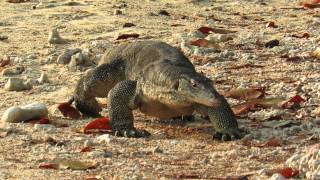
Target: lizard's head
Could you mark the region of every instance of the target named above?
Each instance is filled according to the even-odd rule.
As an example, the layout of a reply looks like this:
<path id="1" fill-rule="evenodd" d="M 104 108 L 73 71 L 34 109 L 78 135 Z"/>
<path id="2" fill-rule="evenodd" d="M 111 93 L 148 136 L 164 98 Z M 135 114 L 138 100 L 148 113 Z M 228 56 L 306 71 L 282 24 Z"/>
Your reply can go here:
<path id="1" fill-rule="evenodd" d="M 180 78 L 175 82 L 174 87 L 178 93 L 179 94 L 183 96 L 191 102 L 195 102 L 204 105 L 211 107 L 215 107 L 219 105 L 220 101 L 216 97 L 220 96 L 213 86 L 213 84 L 211 80 L 203 76 L 196 76 L 194 77 L 184 77 Z"/>

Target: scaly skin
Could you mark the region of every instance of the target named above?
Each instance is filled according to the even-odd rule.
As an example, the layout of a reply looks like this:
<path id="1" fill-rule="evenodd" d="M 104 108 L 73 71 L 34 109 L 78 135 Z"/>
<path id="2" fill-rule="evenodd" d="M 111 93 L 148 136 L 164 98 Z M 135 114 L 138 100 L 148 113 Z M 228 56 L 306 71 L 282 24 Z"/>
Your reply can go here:
<path id="1" fill-rule="evenodd" d="M 157 41 L 145 41 L 126 44 L 124 44 L 112 50 L 103 56 L 98 66 L 89 72 L 80 79 L 75 90 L 72 100 L 74 100 L 77 108 L 84 114 L 90 116 L 99 116 L 101 109 L 95 99 L 97 97 L 108 97 L 108 105 L 112 128 L 116 134 L 129 137 L 146 137 L 150 135 L 146 130 L 139 130 L 134 127 L 132 110 L 138 109 L 143 113 L 152 116 L 162 118 L 169 118 L 192 115 L 194 111 L 208 116 L 213 124 L 215 130 L 220 136 L 221 140 L 231 140 L 241 138 L 242 132 L 239 130 L 237 121 L 227 101 L 214 88 L 211 80 L 196 71 L 192 64 L 180 51 L 165 43 Z"/>

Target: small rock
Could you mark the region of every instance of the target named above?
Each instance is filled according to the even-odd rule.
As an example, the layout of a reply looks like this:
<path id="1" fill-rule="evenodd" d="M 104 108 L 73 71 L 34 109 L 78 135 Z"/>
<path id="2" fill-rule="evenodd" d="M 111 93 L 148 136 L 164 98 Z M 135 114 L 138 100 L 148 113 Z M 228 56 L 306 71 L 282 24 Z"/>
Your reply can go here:
<path id="1" fill-rule="evenodd" d="M 94 145 L 93 141 L 89 139 L 84 142 L 84 147 L 89 147 Z"/>
<path id="2" fill-rule="evenodd" d="M 40 78 L 37 79 L 37 82 L 40 84 L 49 83 L 50 82 L 48 77 L 47 74 L 46 74 L 43 72 L 42 71 Z"/>
<path id="3" fill-rule="evenodd" d="M 121 10 L 117 9 L 115 9 L 113 14 L 116 15 L 122 15 L 123 13 Z"/>
<path id="4" fill-rule="evenodd" d="M 276 46 L 279 46 L 280 43 L 279 40 L 275 39 L 274 40 L 268 41 L 265 45 L 266 48 L 272 48 Z"/>
<path id="5" fill-rule="evenodd" d="M 27 59 L 37 59 L 37 56 L 35 54 L 31 54 L 27 56 Z"/>
<path id="6" fill-rule="evenodd" d="M 38 131 L 44 131 L 48 133 L 53 133 L 57 131 L 57 129 L 54 125 L 48 124 L 35 124 L 34 129 Z"/>
<path id="7" fill-rule="evenodd" d="M 103 134 L 105 135 L 101 135 L 96 138 L 96 141 L 99 143 L 105 143 L 109 144 L 112 140 L 112 139 L 111 135 L 107 134 Z"/>
<path id="8" fill-rule="evenodd" d="M 158 15 L 163 16 L 170 16 L 170 14 L 165 10 L 159 10 Z"/>
<path id="9" fill-rule="evenodd" d="M 112 157 L 112 152 L 106 151 L 107 152 L 101 151 L 94 150 L 96 151 L 92 151 L 88 153 L 88 157 L 89 156 L 97 158 L 103 158 Z"/>
<path id="10" fill-rule="evenodd" d="M 25 80 L 17 78 L 9 78 L 8 82 L 5 84 L 4 89 L 8 91 L 19 91 L 28 90 L 32 89 L 32 85 L 30 80 L 25 81 Z"/>
<path id="11" fill-rule="evenodd" d="M 67 40 L 66 40 L 61 37 L 60 37 L 59 33 L 57 29 L 52 29 L 49 35 L 48 42 L 51 44 L 66 44 L 67 42 Z"/>
<path id="12" fill-rule="evenodd" d="M 136 26 L 135 24 L 131 23 L 125 23 L 123 26 L 123 28 L 126 28 Z"/>
<path id="13" fill-rule="evenodd" d="M 206 35 L 201 32 L 197 30 L 195 31 L 193 31 L 189 32 L 187 36 L 189 36 L 187 37 L 191 39 L 189 40 L 192 40 L 201 39 L 206 37 Z"/>
<path id="14" fill-rule="evenodd" d="M 272 175 L 270 179 L 271 180 L 286 180 L 286 178 L 281 175 L 282 174 L 276 173 Z"/>
<path id="15" fill-rule="evenodd" d="M 57 61 L 58 64 L 68 64 L 70 62 L 73 55 L 79 52 L 81 52 L 81 49 L 77 48 L 75 49 L 69 49 L 65 51 L 65 52 L 58 56 Z"/>
<path id="16" fill-rule="evenodd" d="M 24 66 L 19 65 L 17 66 L 16 66 L 4 69 L 2 72 L 3 77 L 4 76 L 17 75 L 18 75 L 22 73 L 25 69 Z"/>
<path id="17" fill-rule="evenodd" d="M 206 39 L 211 42 L 214 43 L 226 42 L 233 39 L 233 35 L 227 34 L 210 34 L 204 39 Z"/>
<path id="18" fill-rule="evenodd" d="M 8 36 L 4 35 L 0 35 L 0 41 L 3 41 L 8 39 Z"/>
<path id="19" fill-rule="evenodd" d="M 6 122 L 13 123 L 21 122 L 30 120 L 34 119 L 38 119 L 43 118 L 48 116 L 48 110 L 45 104 L 39 103 L 34 103 L 23 106 L 15 106 L 10 108 L 5 111 L 1 119 L 1 122 L 4 123 Z"/>

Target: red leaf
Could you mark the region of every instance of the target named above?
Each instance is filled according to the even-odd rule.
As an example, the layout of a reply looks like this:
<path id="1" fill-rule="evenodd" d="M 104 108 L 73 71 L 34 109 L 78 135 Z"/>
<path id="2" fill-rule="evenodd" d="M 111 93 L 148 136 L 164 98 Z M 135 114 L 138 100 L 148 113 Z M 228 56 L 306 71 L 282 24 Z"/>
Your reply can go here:
<path id="1" fill-rule="evenodd" d="M 58 105 L 58 108 L 61 113 L 62 113 L 64 117 L 68 117 L 73 119 L 77 119 L 81 117 L 81 116 L 78 110 L 77 111 L 74 107 L 73 108 L 69 102 L 65 102 L 67 103 L 62 103 Z"/>
<path id="2" fill-rule="evenodd" d="M 285 168 L 277 170 L 277 174 L 278 173 L 285 177 L 285 178 L 289 178 L 297 176 L 299 173 L 299 171 L 297 170 L 295 170 L 290 167 L 286 168 Z"/>
<path id="3" fill-rule="evenodd" d="M 305 0 L 303 3 L 303 7 L 307 9 L 311 9 L 315 8 L 320 7 L 319 2 L 320 4 L 320 0 Z"/>
<path id="4" fill-rule="evenodd" d="M 209 33 L 214 31 L 214 29 L 209 27 L 201 27 L 197 30 L 205 34 L 209 34 Z"/>
<path id="5" fill-rule="evenodd" d="M 193 42 L 192 40 L 190 44 L 195 46 L 204 47 L 208 47 L 209 43 L 209 41 L 205 39 L 199 39 L 194 41 Z"/>
<path id="6" fill-rule="evenodd" d="M 134 33 L 132 34 L 124 34 L 120 35 L 115 39 L 118 40 L 132 38 L 137 38 L 141 35 Z"/>
<path id="7" fill-rule="evenodd" d="M 104 132 L 112 130 L 112 128 L 110 124 L 109 123 L 109 118 L 105 117 L 101 117 L 103 118 L 99 118 L 93 121 L 92 121 L 86 125 L 84 129 L 84 133 L 91 133 L 100 132 Z"/>
<path id="8" fill-rule="evenodd" d="M 28 121 L 29 123 L 36 124 L 50 124 L 50 120 L 47 118 L 40 118 L 42 119 Z"/>
<path id="9" fill-rule="evenodd" d="M 88 146 L 82 149 L 81 150 L 80 152 L 91 152 L 92 150 L 92 148 Z"/>
<path id="10" fill-rule="evenodd" d="M 302 102 L 304 102 L 307 100 L 304 100 L 301 96 L 297 95 L 293 97 L 292 98 L 285 102 L 280 106 L 283 108 L 288 108 L 292 107 L 296 105 L 298 105 Z"/>
<path id="11" fill-rule="evenodd" d="M 242 143 L 242 145 L 252 147 L 257 147 L 261 148 L 268 147 L 276 147 L 281 146 L 281 140 L 275 138 L 271 138 L 273 139 L 270 139 L 264 142 L 259 142 L 261 143 L 254 142 L 251 140 L 244 140 Z"/>
<path id="12" fill-rule="evenodd" d="M 39 167 L 39 168 L 44 169 L 58 169 L 59 168 L 59 164 L 49 163 L 42 163 L 44 164 L 40 164 Z"/>

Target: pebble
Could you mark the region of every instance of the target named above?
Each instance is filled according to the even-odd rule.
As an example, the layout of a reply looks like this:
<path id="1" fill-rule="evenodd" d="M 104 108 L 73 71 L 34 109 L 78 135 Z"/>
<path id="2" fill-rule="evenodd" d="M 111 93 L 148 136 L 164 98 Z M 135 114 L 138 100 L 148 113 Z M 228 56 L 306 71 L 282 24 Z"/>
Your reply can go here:
<path id="1" fill-rule="evenodd" d="M 48 124 L 35 124 L 34 127 L 35 130 L 40 131 L 44 131 L 48 133 L 54 133 L 58 130 L 57 129 L 54 125 Z"/>
<path id="2" fill-rule="evenodd" d="M 279 40 L 275 39 L 274 40 L 268 41 L 265 45 L 266 48 L 272 48 L 276 46 L 279 46 L 280 43 Z"/>
<path id="3" fill-rule="evenodd" d="M 79 52 L 81 52 L 81 49 L 79 48 L 75 48 L 77 49 L 69 49 L 65 51 L 65 52 L 58 56 L 57 61 L 55 61 L 59 64 L 68 64 L 70 62 L 73 55 Z"/>
<path id="4" fill-rule="evenodd" d="M 0 41 L 3 41 L 8 39 L 8 36 L 4 35 L 0 35 Z"/>
<path id="5" fill-rule="evenodd" d="M 101 135 L 97 137 L 96 138 L 95 140 L 99 143 L 105 143 L 109 144 L 112 140 L 112 139 L 111 135 L 107 134 L 102 134 L 104 135 Z"/>
<path id="6" fill-rule="evenodd" d="M 9 78 L 9 79 L 6 84 L 5 83 L 4 89 L 8 91 L 19 91 L 28 90 L 32 89 L 32 85 L 30 80 L 25 80 L 17 78 Z"/>
<path id="7" fill-rule="evenodd" d="M 112 152 L 108 151 L 100 151 L 94 150 L 96 151 L 92 151 L 88 153 L 88 156 L 98 158 L 105 158 L 112 157 L 113 153 L 112 155 Z"/>
<path id="8" fill-rule="evenodd" d="M 48 116 L 48 110 L 45 104 L 39 103 L 33 103 L 23 106 L 15 106 L 10 108 L 5 111 L 1 119 L 2 124 L 3 123 L 5 122 L 14 123 L 26 121 L 34 119 L 38 119 L 43 118 Z"/>
<path id="9" fill-rule="evenodd" d="M 66 44 L 67 42 L 67 40 L 63 39 L 59 34 L 58 30 L 54 28 L 54 30 L 53 28 L 49 34 L 49 36 L 48 40 L 49 44 Z"/>
<path id="10" fill-rule="evenodd" d="M 38 83 L 40 84 L 49 83 L 50 82 L 48 77 L 46 73 L 42 72 L 41 75 L 37 80 Z"/>
<path id="11" fill-rule="evenodd" d="M 271 180 L 286 180 L 286 178 L 281 175 L 282 174 L 276 173 L 272 175 L 270 179 Z"/>
<path id="12" fill-rule="evenodd" d="M 24 66 L 20 65 L 19 65 L 17 66 L 16 66 L 4 69 L 2 72 L 3 77 L 4 76 L 17 75 L 18 75 L 22 73 L 22 71 L 23 73 L 25 69 Z"/>

